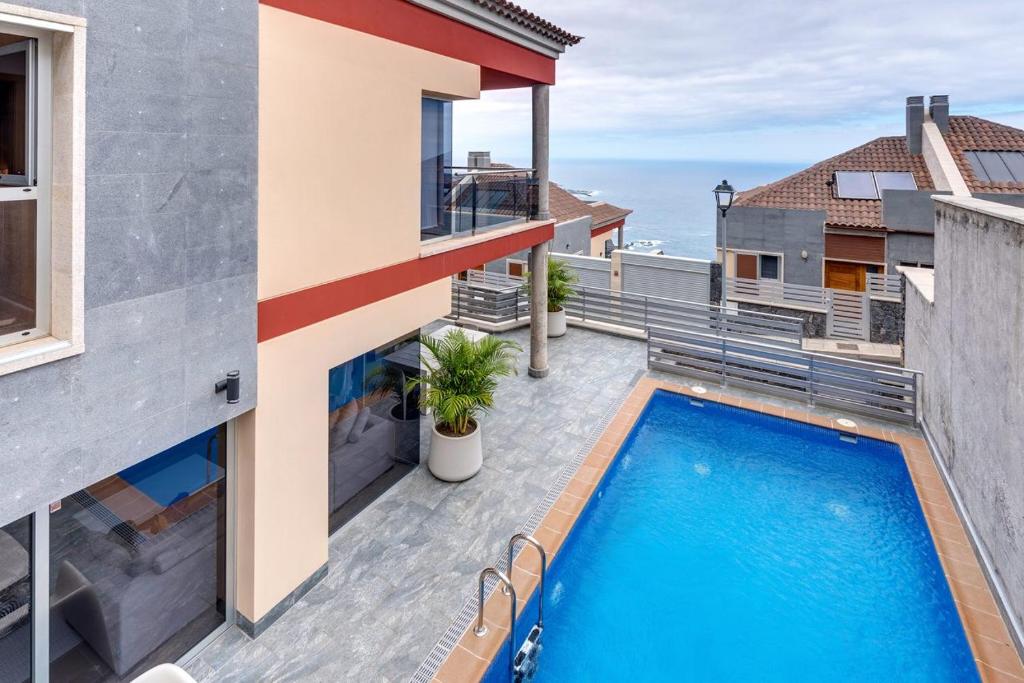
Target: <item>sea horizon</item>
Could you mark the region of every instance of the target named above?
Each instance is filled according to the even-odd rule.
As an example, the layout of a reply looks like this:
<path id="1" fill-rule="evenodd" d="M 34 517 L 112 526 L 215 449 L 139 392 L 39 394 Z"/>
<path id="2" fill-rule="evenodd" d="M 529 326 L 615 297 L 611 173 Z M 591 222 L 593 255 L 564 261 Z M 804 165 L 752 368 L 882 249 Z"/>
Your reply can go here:
<path id="1" fill-rule="evenodd" d="M 783 178 L 809 165 L 793 162 L 728 161 L 679 159 L 589 159 L 551 158 L 550 179 L 568 190 L 587 194 L 591 199 L 605 201 L 634 211 L 626 220 L 625 240 L 628 248 L 639 251 L 661 251 L 668 255 L 698 258 L 713 258 L 715 249 L 715 202 L 712 189 L 725 178 L 738 190 L 748 189 Z M 496 160 L 529 165 L 527 160 Z"/>

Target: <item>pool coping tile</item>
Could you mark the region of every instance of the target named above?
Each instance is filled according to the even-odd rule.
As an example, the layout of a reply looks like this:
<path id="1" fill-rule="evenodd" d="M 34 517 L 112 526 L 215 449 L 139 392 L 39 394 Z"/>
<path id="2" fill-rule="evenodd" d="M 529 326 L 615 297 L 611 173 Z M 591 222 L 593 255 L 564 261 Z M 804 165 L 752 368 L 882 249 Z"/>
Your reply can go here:
<path id="1" fill-rule="evenodd" d="M 553 561 L 628 435 L 657 389 L 826 428 L 897 444 L 906 465 L 982 681 L 986 683 L 1024 683 L 1024 667 L 974 549 L 926 443 L 921 437 L 868 425 L 842 426 L 830 417 L 799 409 L 784 407 L 711 389 L 700 395 L 687 386 L 645 376 L 640 378 L 546 513 L 534 536 L 546 549 L 549 564 Z M 471 623 L 434 678 L 439 683 L 460 683 L 481 680 L 503 643 L 509 629 L 491 621 L 508 615 L 508 597 L 496 589 L 485 602 L 484 613 L 490 632 L 482 638 L 475 635 Z M 539 583 L 539 561 L 521 554 L 514 562 L 513 579 L 521 613 Z"/>

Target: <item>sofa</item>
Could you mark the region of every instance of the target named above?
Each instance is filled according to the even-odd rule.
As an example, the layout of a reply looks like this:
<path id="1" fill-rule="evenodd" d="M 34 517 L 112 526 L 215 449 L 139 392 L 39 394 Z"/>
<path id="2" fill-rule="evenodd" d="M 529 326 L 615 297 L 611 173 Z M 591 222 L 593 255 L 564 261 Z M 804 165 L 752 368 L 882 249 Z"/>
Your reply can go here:
<path id="1" fill-rule="evenodd" d="M 211 503 L 159 534 L 147 538 L 136 546 L 114 531 L 103 533 L 69 523 L 64 545 L 67 550 L 60 555 L 54 590 L 52 618 L 61 617 L 118 676 L 122 677 L 147 656 L 205 612 L 213 614 L 217 607 L 217 504 Z"/>
<path id="2" fill-rule="evenodd" d="M 397 430 L 394 422 L 388 418 L 373 414 L 368 407 L 364 407 L 355 414 L 335 420 L 329 431 L 329 511 L 333 512 L 393 466 L 396 459 L 397 441 Z"/>

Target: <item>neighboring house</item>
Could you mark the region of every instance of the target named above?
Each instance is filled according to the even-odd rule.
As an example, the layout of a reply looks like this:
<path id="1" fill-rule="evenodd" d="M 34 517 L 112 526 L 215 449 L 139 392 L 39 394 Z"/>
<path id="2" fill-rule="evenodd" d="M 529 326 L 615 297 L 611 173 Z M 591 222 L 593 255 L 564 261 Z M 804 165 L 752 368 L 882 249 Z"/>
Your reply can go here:
<path id="1" fill-rule="evenodd" d="M 403 400 L 404 379 L 418 371 L 418 329 L 449 312 L 451 274 L 528 248 L 543 261 L 554 232 L 547 196 L 548 95 L 560 53 L 580 39 L 508 2 L 392 0 L 240 0 L 212 3 L 181 0 L 121 3 L 15 0 L 0 17 L 0 381 L 0 681 L 127 681 L 157 663 L 179 660 L 235 623 L 257 636 L 327 572 L 329 534 L 419 462 L 419 433 L 414 400 Z M 493 88 L 526 88 L 533 106 L 536 195 L 467 229 L 459 205 L 450 205 L 451 103 Z M 530 348 L 531 375 L 547 373 L 544 332 Z"/>
<path id="2" fill-rule="evenodd" d="M 1000 201 L 1024 204 L 1024 131 L 971 116 L 950 116 L 947 96 L 932 96 L 926 113 L 923 97 L 909 97 L 906 110 L 907 131 L 904 136 L 881 137 L 778 181 L 739 193 L 728 213 L 728 274 L 739 278 L 772 280 L 801 285 L 863 291 L 868 273 L 894 273 L 895 266 L 930 266 L 934 263 L 932 195 L 943 194 L 983 197 L 1000 196 Z M 719 216 L 717 244 L 721 244 L 723 221 Z"/>
<path id="3" fill-rule="evenodd" d="M 550 215 L 555 222 L 554 235 L 551 245 L 553 252 L 602 257 L 608 257 L 613 247 L 612 234 L 616 235 L 619 249 L 623 247 L 623 235 L 626 218 L 632 213 L 632 209 L 626 209 L 604 202 L 586 202 L 553 181 L 549 181 Z M 519 277 L 528 271 L 528 255 L 526 251 L 520 251 L 505 258 L 483 264 L 477 268 Z M 477 169 L 482 175 L 489 169 L 512 172 L 518 171 L 510 165 L 492 162 L 488 152 L 469 152 L 468 168 Z"/>

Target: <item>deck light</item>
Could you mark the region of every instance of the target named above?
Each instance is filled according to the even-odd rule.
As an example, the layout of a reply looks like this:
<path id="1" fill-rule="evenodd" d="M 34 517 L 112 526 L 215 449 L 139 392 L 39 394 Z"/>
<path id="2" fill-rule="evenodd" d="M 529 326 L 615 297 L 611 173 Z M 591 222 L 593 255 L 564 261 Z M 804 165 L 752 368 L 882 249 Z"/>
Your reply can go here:
<path id="1" fill-rule="evenodd" d="M 728 313 L 727 296 L 727 265 L 728 261 L 727 248 L 727 212 L 731 206 L 735 192 L 734 188 L 724 179 L 713 191 L 715 196 L 717 207 L 723 218 L 721 251 L 722 257 L 721 291 L 720 302 L 723 313 Z"/>

